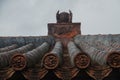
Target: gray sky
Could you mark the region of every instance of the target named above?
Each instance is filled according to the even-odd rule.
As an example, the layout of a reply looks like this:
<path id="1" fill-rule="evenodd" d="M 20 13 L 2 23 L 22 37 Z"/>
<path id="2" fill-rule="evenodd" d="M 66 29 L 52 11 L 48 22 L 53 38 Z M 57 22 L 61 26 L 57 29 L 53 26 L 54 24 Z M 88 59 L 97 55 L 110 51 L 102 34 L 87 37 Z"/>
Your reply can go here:
<path id="1" fill-rule="evenodd" d="M 120 0 L 0 0 L 0 36 L 42 36 L 47 35 L 47 23 L 56 23 L 56 14 L 57 10 L 63 11 L 67 11 L 67 13 L 69 9 L 72 11 L 73 15 L 73 22 L 81 22 L 82 34 L 120 34 Z"/>

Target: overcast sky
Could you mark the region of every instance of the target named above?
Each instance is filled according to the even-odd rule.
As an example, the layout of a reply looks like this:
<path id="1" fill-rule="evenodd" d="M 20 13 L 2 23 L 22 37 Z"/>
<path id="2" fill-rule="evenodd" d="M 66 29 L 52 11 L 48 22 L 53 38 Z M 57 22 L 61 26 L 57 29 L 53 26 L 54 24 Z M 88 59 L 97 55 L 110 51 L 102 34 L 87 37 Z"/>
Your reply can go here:
<path id="1" fill-rule="evenodd" d="M 82 34 L 120 34 L 120 0 L 0 0 L 0 36 L 42 36 L 47 35 L 47 23 L 56 23 L 56 14 L 57 10 L 60 10 L 60 12 L 64 11 L 68 12 L 69 8 L 72 11 L 73 15 L 73 22 L 81 22 Z"/>

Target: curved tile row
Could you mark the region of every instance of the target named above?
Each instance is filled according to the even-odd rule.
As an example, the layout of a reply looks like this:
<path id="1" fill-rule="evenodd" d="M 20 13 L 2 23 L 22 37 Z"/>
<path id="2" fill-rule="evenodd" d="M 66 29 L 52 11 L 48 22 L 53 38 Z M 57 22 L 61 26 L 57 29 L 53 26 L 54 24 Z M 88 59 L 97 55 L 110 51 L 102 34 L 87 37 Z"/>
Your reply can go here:
<path id="1" fill-rule="evenodd" d="M 0 53 L 0 68 L 4 68 L 10 66 L 9 64 L 10 62 L 11 57 L 16 54 L 18 53 L 22 53 L 21 54 L 26 52 L 32 49 L 33 48 L 33 44 L 29 43 L 31 44 L 28 44 L 24 46 L 18 48 L 5 52 Z"/>
<path id="2" fill-rule="evenodd" d="M 9 51 L 18 47 L 18 45 L 16 44 L 12 44 L 14 45 L 7 46 L 3 48 L 0 48 L 0 53 L 4 52 Z"/>
<path id="3" fill-rule="evenodd" d="M 85 37 L 83 38 L 82 38 L 83 36 L 77 36 L 74 40 L 75 40 L 75 43 L 84 51 L 89 55 L 92 60 L 92 62 L 95 62 L 101 65 L 107 65 L 107 64 L 112 67 L 117 68 L 119 68 L 120 66 L 120 61 L 119 63 L 120 57 L 120 46 L 119 42 L 117 42 L 107 41 L 107 45 L 105 45 L 106 42 L 102 40 L 101 42 L 100 38 L 100 36 L 98 40 L 96 39 L 92 40 L 94 41 L 89 41 L 91 40 L 87 38 L 86 40 L 86 37 L 88 37 L 89 36 L 84 36 Z"/>

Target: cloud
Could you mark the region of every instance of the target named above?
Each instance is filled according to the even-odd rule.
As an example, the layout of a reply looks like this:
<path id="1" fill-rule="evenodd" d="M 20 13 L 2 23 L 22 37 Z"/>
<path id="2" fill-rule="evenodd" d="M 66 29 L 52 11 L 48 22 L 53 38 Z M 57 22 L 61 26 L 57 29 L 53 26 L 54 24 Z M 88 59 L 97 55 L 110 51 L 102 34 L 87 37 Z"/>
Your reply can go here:
<path id="1" fill-rule="evenodd" d="M 82 23 L 81 28 L 82 26 L 82 34 L 110 34 L 108 33 L 115 34 L 119 34 L 120 24 L 120 1 L 118 0 L 75 0 L 77 1 L 71 0 L 0 0 L 0 36 L 14 36 L 25 35 L 23 36 L 29 35 L 34 36 L 43 35 L 47 35 L 47 23 L 55 23 L 56 21 L 56 14 L 57 10 L 63 11 L 67 11 L 67 13 L 70 8 L 73 13 L 73 22 L 80 22 Z"/>

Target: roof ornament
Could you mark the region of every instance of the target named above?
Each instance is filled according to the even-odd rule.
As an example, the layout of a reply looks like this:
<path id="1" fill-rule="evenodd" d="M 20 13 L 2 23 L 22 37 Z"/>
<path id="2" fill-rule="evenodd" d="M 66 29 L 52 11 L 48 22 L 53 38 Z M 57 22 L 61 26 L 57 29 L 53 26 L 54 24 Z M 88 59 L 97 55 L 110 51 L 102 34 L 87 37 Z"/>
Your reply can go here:
<path id="1" fill-rule="evenodd" d="M 72 23 L 72 13 L 70 9 L 68 14 L 68 12 L 63 12 L 59 13 L 59 9 L 56 14 L 56 17 L 57 23 Z"/>

